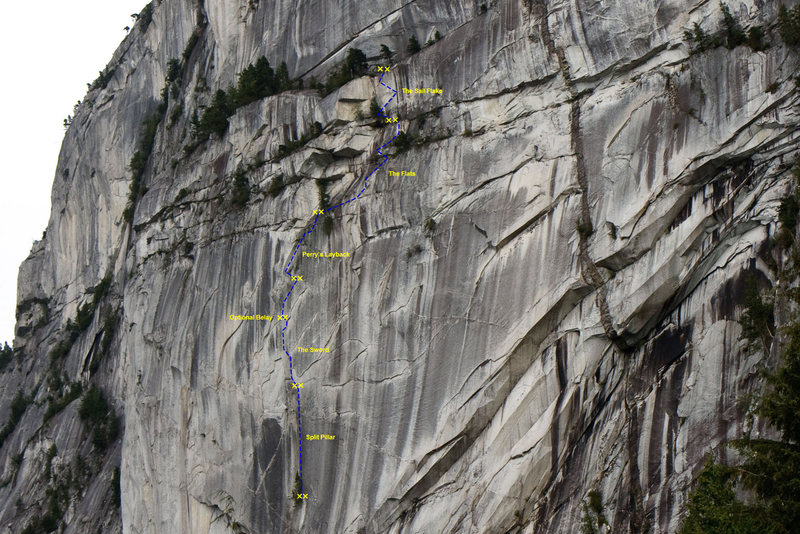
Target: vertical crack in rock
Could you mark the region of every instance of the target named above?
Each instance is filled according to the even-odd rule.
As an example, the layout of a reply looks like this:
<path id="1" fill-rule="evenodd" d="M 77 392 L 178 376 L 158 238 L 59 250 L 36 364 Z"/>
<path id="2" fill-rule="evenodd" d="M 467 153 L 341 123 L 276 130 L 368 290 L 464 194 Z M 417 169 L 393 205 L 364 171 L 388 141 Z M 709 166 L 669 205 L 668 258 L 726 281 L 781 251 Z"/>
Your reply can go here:
<path id="1" fill-rule="evenodd" d="M 620 342 L 620 338 L 613 326 L 613 321 L 608 306 L 604 279 L 588 252 L 588 238 L 592 232 L 584 229 L 593 228 L 589 203 L 589 190 L 584 155 L 583 142 L 580 124 L 582 98 L 587 92 L 577 93 L 563 48 L 556 46 L 549 29 L 547 4 L 546 0 L 536 0 L 532 7 L 535 18 L 539 20 L 539 27 L 542 38 L 549 53 L 557 58 L 560 70 L 570 94 L 570 140 L 576 160 L 576 177 L 581 191 L 580 200 L 581 215 L 578 222 L 579 246 L 579 256 L 583 278 L 598 292 L 596 297 L 604 330 L 609 339 L 616 344 Z"/>
<path id="2" fill-rule="evenodd" d="M 538 23 L 542 39 L 549 53 L 557 58 L 560 70 L 566 86 L 570 94 L 570 137 L 571 147 L 576 159 L 576 177 L 580 190 L 580 217 L 577 224 L 579 257 L 582 275 L 585 281 L 594 289 L 603 329 L 610 342 L 624 354 L 629 353 L 631 348 L 626 345 L 615 329 L 607 299 L 607 291 L 604 278 L 591 257 L 589 251 L 589 239 L 594 231 L 589 202 L 589 186 L 585 161 L 583 139 L 581 127 L 581 103 L 590 90 L 578 92 L 574 83 L 564 49 L 556 45 L 549 28 L 547 0 L 536 0 L 531 7 L 534 18 Z M 625 411 L 628 422 L 627 449 L 629 466 L 630 485 L 628 498 L 631 508 L 629 522 L 631 532 L 641 532 L 645 524 L 643 497 L 637 460 L 638 456 L 638 442 L 639 428 L 636 402 L 628 394 L 629 372 L 628 358 L 622 358 L 625 388 Z M 548 486 L 552 485 L 559 466 L 554 465 L 551 480 Z M 548 508 L 551 504 L 547 501 L 540 510 Z"/>
<path id="3" fill-rule="evenodd" d="M 570 114 L 570 134 L 572 145 L 576 158 L 576 168 L 577 178 L 582 194 L 580 195 L 581 215 L 578 225 L 579 243 L 578 241 L 582 273 L 585 279 L 593 288 L 596 292 L 596 299 L 600 312 L 602 326 L 608 338 L 616 345 L 621 345 L 621 340 L 613 325 L 613 321 L 609 309 L 604 279 L 589 253 L 588 239 L 594 228 L 591 218 L 591 214 L 588 199 L 589 191 L 584 158 L 582 133 L 580 127 L 580 113 L 581 95 L 573 95 Z M 565 79 L 569 80 L 568 73 L 565 73 Z M 624 351 L 627 347 L 621 346 L 619 348 Z M 559 52 L 563 57 L 563 50 Z"/>

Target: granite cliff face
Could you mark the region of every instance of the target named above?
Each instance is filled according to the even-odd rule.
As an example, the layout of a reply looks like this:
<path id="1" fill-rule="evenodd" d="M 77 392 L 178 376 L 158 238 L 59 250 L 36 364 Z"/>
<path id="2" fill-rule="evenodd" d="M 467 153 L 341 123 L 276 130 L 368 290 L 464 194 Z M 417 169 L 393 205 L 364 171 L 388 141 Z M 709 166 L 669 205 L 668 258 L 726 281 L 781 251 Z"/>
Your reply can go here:
<path id="1" fill-rule="evenodd" d="M 109 77 L 91 88 L 64 139 L 54 182 L 52 215 L 43 238 L 20 269 L 15 358 L 0 374 L 0 421 L 18 419 L 0 448 L 0 532 L 18 532 L 50 511 L 54 500 L 65 532 L 220 533 L 228 532 L 579 532 L 585 495 L 600 494 L 613 532 L 674 532 L 693 478 L 708 454 L 726 454 L 720 444 L 741 434 L 746 419 L 736 398 L 758 386 L 756 370 L 764 355 L 746 351 L 738 324 L 745 273 L 757 273 L 765 286 L 775 279 L 775 254 L 768 248 L 797 149 L 797 53 L 783 45 L 774 28 L 777 3 L 752 0 L 727 2 L 742 27 L 765 27 L 770 48 L 714 47 L 692 54 L 683 32 L 697 22 L 710 34 L 721 31 L 720 5 L 707 1 L 498 0 L 483 6 L 458 0 L 345 2 L 340 0 L 163 0 L 141 18 L 109 63 Z M 363 75 L 324 97 L 312 89 L 292 90 L 241 107 L 230 118 L 227 131 L 190 151 L 192 114 L 263 54 L 275 66 L 284 61 L 292 78 L 324 79 L 351 48 L 361 48 L 374 66 Z M 334 205 L 358 195 L 366 176 L 383 161 L 375 152 L 398 132 L 367 117 L 373 97 L 409 136 L 385 147 L 389 159 L 368 181 L 362 197 L 328 213 L 334 218 L 327 234 L 317 226 L 307 235 L 320 207 L 320 186 Z M 130 222 L 124 217 L 132 174 L 128 165 L 142 138 L 142 119 L 162 112 Z M 103 411 L 105 422 L 82 418 L 68 384 L 79 383 L 85 392 L 94 384 L 103 390 L 113 410 Z M 294 498 L 299 467 L 297 400 L 293 380 L 301 384 L 303 502 Z M 157 110 L 171 58 L 184 58 L 166 110 Z M 120 416 L 119 438 L 97 446 L 97 428 Z M 442 37 L 412 56 L 405 51 L 412 34 L 422 43 Z M 312 139 L 285 157 L 279 146 L 305 136 Z M 303 276 L 295 286 L 284 270 L 303 237 L 290 275 Z M 272 321 L 231 320 L 230 315 L 274 315 Z M 249 199 L 232 204 L 245 175 Z M 349 257 L 323 258 L 301 253 L 340 252 Z M 389 62 L 379 58 L 385 43 L 396 55 Z M 113 493 L 118 465 L 121 510 Z M 329 352 L 301 352 L 298 347 L 328 348 Z"/>

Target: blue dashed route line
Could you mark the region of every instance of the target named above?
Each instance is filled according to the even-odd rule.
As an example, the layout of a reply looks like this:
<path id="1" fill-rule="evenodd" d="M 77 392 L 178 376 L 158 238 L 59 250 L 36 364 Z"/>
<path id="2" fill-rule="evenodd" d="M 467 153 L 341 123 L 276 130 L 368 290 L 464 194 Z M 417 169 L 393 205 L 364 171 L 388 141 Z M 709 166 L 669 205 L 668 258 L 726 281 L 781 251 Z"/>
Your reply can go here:
<path id="1" fill-rule="evenodd" d="M 284 318 L 284 324 L 281 331 L 283 351 L 289 359 L 290 377 L 293 389 L 296 389 L 297 395 L 298 445 L 299 461 L 299 483 L 301 495 L 303 490 L 302 432 L 301 427 L 300 398 L 300 386 L 295 380 L 293 374 L 293 362 L 292 357 L 286 347 L 285 332 L 288 326 L 288 317 L 286 317 L 286 303 L 299 280 L 293 279 L 293 283 L 282 302 L 281 314 Z M 327 209 L 323 212 L 329 212 L 360 198 L 366 190 L 369 178 L 383 166 L 390 157 L 381 151 L 388 146 L 396 139 L 400 132 L 399 125 L 396 134 L 386 143 L 375 151 L 385 159 L 365 177 L 363 188 L 356 196 Z M 290 268 L 296 256 L 306 237 L 314 231 L 322 210 L 319 210 L 315 215 L 311 228 L 303 234 L 284 270 L 285 274 L 291 277 Z M 385 108 L 397 95 L 397 91 L 383 82 L 384 72 L 379 79 L 380 84 L 392 92 L 392 96 L 380 109 L 378 113 L 379 117 L 389 118 L 382 114 Z"/>

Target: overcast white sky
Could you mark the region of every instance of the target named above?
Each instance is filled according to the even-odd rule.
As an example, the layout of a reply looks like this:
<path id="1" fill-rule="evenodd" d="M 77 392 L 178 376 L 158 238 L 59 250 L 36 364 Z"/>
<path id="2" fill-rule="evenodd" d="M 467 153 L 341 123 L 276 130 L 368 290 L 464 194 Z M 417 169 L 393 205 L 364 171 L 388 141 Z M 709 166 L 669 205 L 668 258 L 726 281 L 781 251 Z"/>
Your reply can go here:
<path id="1" fill-rule="evenodd" d="M 0 20 L 0 57 L 2 61 L 3 82 L 0 86 L 0 101 L 2 105 L 2 124 L 0 128 L 0 275 L 0 342 L 12 342 L 16 299 L 16 279 L 19 265 L 29 253 L 33 241 L 40 238 L 49 218 L 51 189 L 59 150 L 64 133 L 63 120 L 71 111 L 76 101 L 85 97 L 86 83 L 94 80 L 125 36 L 124 26 L 132 26 L 131 14 L 140 11 L 147 0 L 40 0 L 36 2 L 5 2 Z"/>

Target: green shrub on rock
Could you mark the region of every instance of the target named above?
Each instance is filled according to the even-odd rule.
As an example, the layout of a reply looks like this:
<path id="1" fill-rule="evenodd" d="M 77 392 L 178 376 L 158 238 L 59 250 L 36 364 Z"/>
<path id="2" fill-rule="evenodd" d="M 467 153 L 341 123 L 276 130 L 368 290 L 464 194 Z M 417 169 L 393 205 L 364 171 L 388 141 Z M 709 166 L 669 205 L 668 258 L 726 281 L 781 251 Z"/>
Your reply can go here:
<path id="1" fill-rule="evenodd" d="M 267 190 L 267 194 L 274 198 L 280 195 L 283 190 L 285 186 L 282 177 L 273 177 L 270 181 Z"/>
<path id="2" fill-rule="evenodd" d="M 5 425 L 0 430 L 0 447 L 2 447 L 3 443 L 11 434 L 14 430 L 32 401 L 32 398 L 27 395 L 20 389 L 13 398 L 10 407 L 10 411 L 9 418 Z"/>
<path id="3" fill-rule="evenodd" d="M 3 347 L 0 351 L 0 371 L 2 371 L 10 362 L 13 356 L 13 349 L 9 346 L 7 342 L 6 342 Z"/>
<path id="4" fill-rule="evenodd" d="M 409 40 L 407 47 L 407 51 L 412 55 L 418 53 L 421 49 L 420 44 L 416 36 L 412 35 Z"/>
<path id="5" fill-rule="evenodd" d="M 778 14 L 778 30 L 781 37 L 785 44 L 792 46 L 800 44 L 800 6 L 795 6 L 789 10 L 785 5 L 781 5 Z"/>
<path id="6" fill-rule="evenodd" d="M 720 2 L 720 6 L 723 16 L 723 22 L 725 27 L 727 48 L 732 49 L 740 45 L 744 44 L 747 40 L 745 33 L 738 21 L 731 13 L 727 5 Z"/>
<path id="7" fill-rule="evenodd" d="M 250 197 L 250 185 L 244 168 L 240 166 L 233 174 L 232 195 L 231 201 L 234 206 L 239 207 L 245 206 Z"/>
<path id="8" fill-rule="evenodd" d="M 747 44 L 752 50 L 756 52 L 765 50 L 768 46 L 765 40 L 764 29 L 760 26 L 753 26 L 748 30 L 747 37 Z"/>
<path id="9" fill-rule="evenodd" d="M 78 413 L 82 421 L 91 429 L 93 445 L 99 450 L 104 450 L 117 439 L 120 429 L 120 420 L 108 402 L 102 390 L 96 386 L 92 386 L 84 393 Z"/>

